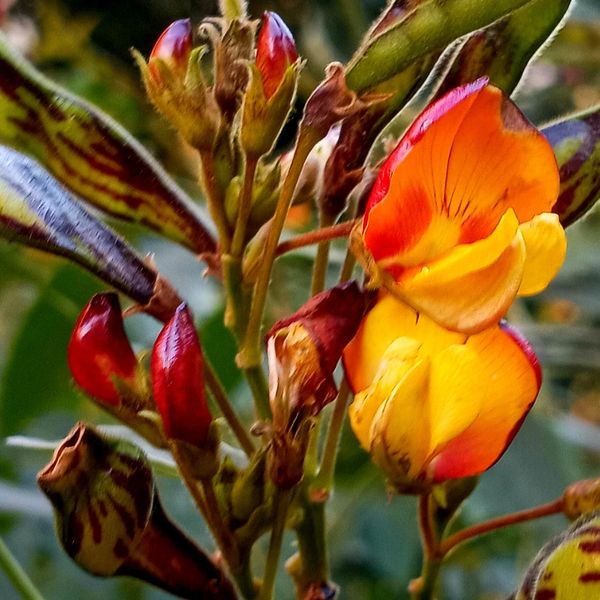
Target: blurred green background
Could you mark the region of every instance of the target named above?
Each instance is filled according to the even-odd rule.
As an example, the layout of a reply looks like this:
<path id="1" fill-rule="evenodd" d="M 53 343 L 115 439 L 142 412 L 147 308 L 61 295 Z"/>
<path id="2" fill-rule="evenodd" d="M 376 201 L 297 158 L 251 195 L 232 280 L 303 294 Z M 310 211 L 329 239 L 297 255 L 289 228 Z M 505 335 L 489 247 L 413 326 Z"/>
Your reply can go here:
<path id="1" fill-rule="evenodd" d="M 516 305 L 509 315 L 533 343 L 544 367 L 545 383 L 537 405 L 506 455 L 486 476 L 463 510 L 459 522 L 468 523 L 554 499 L 570 481 L 600 474 L 600 213 L 596 213 L 569 229 L 569 255 L 562 272 L 543 295 Z M 133 45 L 147 55 L 159 33 L 174 19 L 189 15 L 198 20 L 216 10 L 213 2 L 166 0 L 30 0 L 14 3 L 2 26 L 10 37 L 46 74 L 105 109 L 140 138 L 194 196 L 200 197 L 194 182 L 195 161 L 146 104 L 128 49 Z M 78 268 L 42 254 L 0 241 L 0 438 L 23 434 L 52 440 L 62 438 L 78 418 L 105 424 L 108 419 L 74 389 L 66 366 L 65 351 L 72 324 L 85 301 L 103 286 Z M 420 556 L 412 498 L 388 498 L 380 475 L 346 429 L 339 461 L 338 484 L 328 515 L 334 580 L 343 585 L 342 598 L 350 600 L 406 598 L 406 583 L 420 571 Z M 48 461 L 49 453 L 0 444 L 0 532 L 48 600 L 64 600 L 68 598 L 154 600 L 170 596 L 128 580 L 100 580 L 82 573 L 57 547 L 49 505 L 35 487 L 35 473 Z M 581 0 L 563 28 L 529 70 L 515 97 L 536 125 L 562 114 L 600 103 L 600 6 L 593 0 Z M 503 599 L 513 590 L 528 563 L 547 539 L 567 526 L 563 518 L 557 517 L 513 528 L 466 545 L 449 559 L 443 573 L 444 600 Z M 299 108 L 330 60 L 346 60 L 370 22 L 383 7 L 383 0 L 276 0 L 250 3 L 251 13 L 258 17 L 266 7 L 280 13 L 293 30 L 302 55 L 309 59 L 301 85 Z M 222 307 L 218 288 L 202 277 L 203 267 L 188 253 L 141 231 L 119 227 L 143 252 L 154 252 L 160 269 L 175 283 L 201 323 L 202 341 L 243 413 L 250 419 L 248 395 L 233 366 L 234 344 L 222 324 Z M 309 286 L 311 253 L 300 253 L 278 262 L 270 318 L 286 314 L 305 300 Z M 175 480 L 158 479 L 167 510 L 188 531 L 212 549 L 205 527 L 198 521 L 182 486 Z M 138 351 L 150 347 L 159 327 L 147 316 L 129 318 L 127 326 Z M 0 572 L 0 598 L 10 600 L 18 597 Z M 292 597 L 285 577 L 280 578 L 277 599 Z M 285 133 L 283 145 L 293 138 L 293 122 Z M 285 547 L 286 556 L 293 552 L 291 536 Z M 0 0 L 0 9 L 12 3 Z"/>

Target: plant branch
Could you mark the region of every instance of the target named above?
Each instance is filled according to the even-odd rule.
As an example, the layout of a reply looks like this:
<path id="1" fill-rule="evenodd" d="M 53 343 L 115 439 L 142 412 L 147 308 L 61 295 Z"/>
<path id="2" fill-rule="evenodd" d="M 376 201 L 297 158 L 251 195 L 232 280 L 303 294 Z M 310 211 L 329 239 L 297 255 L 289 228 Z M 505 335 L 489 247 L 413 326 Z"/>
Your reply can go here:
<path id="1" fill-rule="evenodd" d="M 419 528 L 423 545 L 424 557 L 427 559 L 436 554 L 437 544 L 431 518 L 430 499 L 430 493 L 423 493 L 418 498 L 418 518 Z"/>
<path id="2" fill-rule="evenodd" d="M 280 256 L 288 252 L 307 246 L 348 236 L 358 221 L 356 220 L 351 220 L 327 227 L 325 227 L 299 235 L 278 245 L 276 252 L 276 256 Z"/>
<path id="3" fill-rule="evenodd" d="M 15 558 L 8 547 L 0 537 L 0 568 L 5 574 L 15 589 L 19 594 L 23 600 L 44 600 L 43 597 L 34 585 L 28 575 Z"/>
<path id="4" fill-rule="evenodd" d="M 230 252 L 235 257 L 239 257 L 243 252 L 245 244 L 247 225 L 248 220 L 250 216 L 252 205 L 252 195 L 254 179 L 258 162 L 256 158 L 247 156 L 244 169 L 244 176 L 243 183 L 238 202 L 236 222 Z"/>
<path id="5" fill-rule="evenodd" d="M 448 537 L 439 545 L 438 552 L 439 556 L 444 556 L 458 545 L 478 536 L 494 531 L 501 528 L 528 521 L 560 513 L 563 511 L 563 500 L 560 498 L 556 500 L 536 507 L 513 513 L 495 518 L 464 529 Z"/>
<path id="6" fill-rule="evenodd" d="M 216 403 L 244 451 L 250 457 L 254 452 L 255 448 L 251 438 L 246 430 L 239 420 L 231 405 L 224 389 L 210 362 L 204 357 L 204 372 L 207 385 Z"/>

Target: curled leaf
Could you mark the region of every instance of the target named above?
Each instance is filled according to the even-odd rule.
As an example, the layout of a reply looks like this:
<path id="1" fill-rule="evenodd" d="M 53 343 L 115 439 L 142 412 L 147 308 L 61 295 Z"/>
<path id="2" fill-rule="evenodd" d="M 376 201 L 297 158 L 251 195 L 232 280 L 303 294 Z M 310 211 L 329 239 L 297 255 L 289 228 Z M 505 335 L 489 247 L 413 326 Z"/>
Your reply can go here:
<path id="1" fill-rule="evenodd" d="M 215 252 L 215 242 L 201 221 L 188 197 L 174 182 L 142 146 L 122 127 L 103 112 L 64 90 L 44 77 L 9 47 L 4 37 L 0 33 L 0 140 L 37 158 L 52 174 L 85 200 L 102 211 L 124 220 L 138 222 L 172 239 L 199 254 Z"/>
<path id="2" fill-rule="evenodd" d="M 559 215 L 562 226 L 568 226 L 582 217 L 593 207 L 600 196 L 600 107 L 596 107 L 586 112 L 548 126 L 541 130 L 553 147 L 559 167 L 561 188 L 558 199 L 552 211 Z"/>
<path id="3" fill-rule="evenodd" d="M 0 147 L 0 236 L 65 257 L 79 264 L 145 307 L 148 312 L 163 319 L 174 311 L 178 299 L 174 291 L 128 244 L 108 227 L 96 219 L 60 184 L 36 162 L 32 159 L 4 146 Z"/>

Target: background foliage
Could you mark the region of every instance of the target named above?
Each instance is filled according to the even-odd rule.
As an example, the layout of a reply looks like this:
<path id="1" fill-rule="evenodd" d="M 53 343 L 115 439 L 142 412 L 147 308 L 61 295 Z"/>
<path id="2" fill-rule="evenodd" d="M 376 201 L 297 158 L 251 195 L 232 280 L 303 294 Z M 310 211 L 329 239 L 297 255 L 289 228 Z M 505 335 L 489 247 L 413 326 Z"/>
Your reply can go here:
<path id="1" fill-rule="evenodd" d="M 600 455 L 600 214 L 596 213 L 569 229 L 569 257 L 559 276 L 544 294 L 514 306 L 511 316 L 531 340 L 545 369 L 545 384 L 535 409 L 505 457 L 486 476 L 460 516 L 465 523 L 554 499 L 570 481 L 599 474 Z M 193 159 L 151 110 L 146 101 L 128 50 L 132 45 L 147 55 L 158 34 L 171 20 L 190 14 L 197 18 L 216 12 L 212 2 L 149 0 L 44 0 L 17 2 L 3 26 L 46 74 L 105 109 L 138 137 L 196 198 Z M 27 435 L 59 440 L 78 418 L 106 424 L 106 417 L 81 396 L 71 383 L 66 364 L 66 343 L 80 308 L 100 284 L 80 269 L 36 252 L 0 241 L 0 436 Z M 419 571 L 420 555 L 412 498 L 387 499 L 382 476 L 358 447 L 350 432 L 345 430 L 338 471 L 338 485 L 330 509 L 333 579 L 344 583 L 344 599 L 402 598 L 404 584 Z M 153 600 L 169 596 L 127 580 L 105 581 L 86 576 L 59 550 L 53 531 L 50 507 L 35 486 L 35 473 L 49 458 L 45 452 L 0 445 L 0 532 L 48 600 L 73 597 Z M 600 102 L 600 9 L 594 0 L 580 1 L 551 45 L 530 69 L 515 98 L 536 125 L 562 114 Z M 514 588 L 523 571 L 545 540 L 565 527 L 562 517 L 522 525 L 468 544 L 449 559 L 444 571 L 444 598 L 460 600 L 505 598 Z M 320 78 L 325 63 L 348 58 L 365 29 L 384 4 L 383 0 L 275 0 L 249 3 L 254 17 L 267 8 L 278 11 L 292 28 L 301 54 L 309 60 L 301 82 L 300 103 Z M 202 267 L 191 255 L 153 237 L 128 228 L 127 234 L 143 252 L 155 252 L 159 268 L 169 276 L 201 321 L 203 345 L 235 397 L 250 406 L 233 364 L 234 345 L 223 325 L 220 295 L 211 282 L 202 279 Z M 309 261 L 299 253 L 278 263 L 271 317 L 287 314 L 306 299 L 309 287 Z M 159 479 L 168 511 L 193 535 L 208 539 L 178 481 Z M 127 321 L 137 351 L 150 346 L 159 328 L 149 317 L 137 316 Z M 0 598 L 11 600 L 17 596 L 0 573 Z M 289 596 L 285 581 L 281 581 L 277 598 Z"/>

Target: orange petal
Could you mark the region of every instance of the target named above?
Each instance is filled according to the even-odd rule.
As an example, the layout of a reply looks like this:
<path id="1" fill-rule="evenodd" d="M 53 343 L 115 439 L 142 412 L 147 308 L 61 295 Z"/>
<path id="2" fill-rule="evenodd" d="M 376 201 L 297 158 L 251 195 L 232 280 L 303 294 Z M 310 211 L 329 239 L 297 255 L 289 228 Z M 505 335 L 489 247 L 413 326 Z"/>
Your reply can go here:
<path id="1" fill-rule="evenodd" d="M 406 253 L 417 245 L 423 238 L 436 239 L 435 245 L 422 244 L 418 254 L 423 262 L 435 259 L 457 243 L 468 243 L 485 238 L 493 231 L 502 216 L 509 208 L 513 208 L 520 223 L 528 221 L 537 214 L 549 211 L 557 199 L 559 187 L 559 175 L 552 149 L 546 139 L 529 123 L 512 102 L 497 89 L 480 80 L 469 87 L 458 88 L 425 111 L 403 139 L 382 168 L 368 204 L 363 225 L 364 242 L 377 261 L 392 257 L 395 264 L 412 264 L 404 261 Z M 427 236 L 428 228 L 433 225 L 438 231 L 440 220 L 456 224 L 433 236 Z M 415 252 L 409 257 L 414 265 Z"/>
<path id="2" fill-rule="evenodd" d="M 467 333 L 475 333 L 496 322 L 503 316 L 516 296 L 521 281 L 525 259 L 525 247 L 513 210 L 508 210 L 490 237 L 478 242 L 457 246 L 442 258 L 419 269 L 413 269 L 403 275 L 397 283 L 388 288 L 416 309 L 425 313 L 446 328 Z"/>
<path id="3" fill-rule="evenodd" d="M 400 337 L 408 337 L 419 341 L 422 346 L 423 354 L 435 354 L 452 344 L 462 344 L 467 337 L 463 334 L 447 331 L 425 315 L 420 315 L 407 305 L 388 294 L 382 293 L 377 303 L 363 320 L 355 337 L 345 348 L 343 361 L 347 378 L 355 393 L 365 389 L 373 382 L 384 354 L 392 342 Z"/>
<path id="4" fill-rule="evenodd" d="M 480 393 L 481 405 L 478 416 L 471 426 L 446 446 L 430 465 L 431 474 L 436 482 L 479 474 L 493 465 L 501 456 L 516 433 L 536 398 L 541 382 L 541 371 L 536 357 L 528 343 L 515 331 L 505 325 L 491 328 L 468 339 L 467 346 L 478 355 L 478 367 L 469 374 L 470 385 Z"/>
<path id="5" fill-rule="evenodd" d="M 565 232 L 559 220 L 558 215 L 551 213 L 544 213 L 519 226 L 524 239 L 526 250 L 526 257 L 522 282 L 518 293 L 522 296 L 534 295 L 544 290 L 560 269 L 565 259 L 567 244 Z"/>

